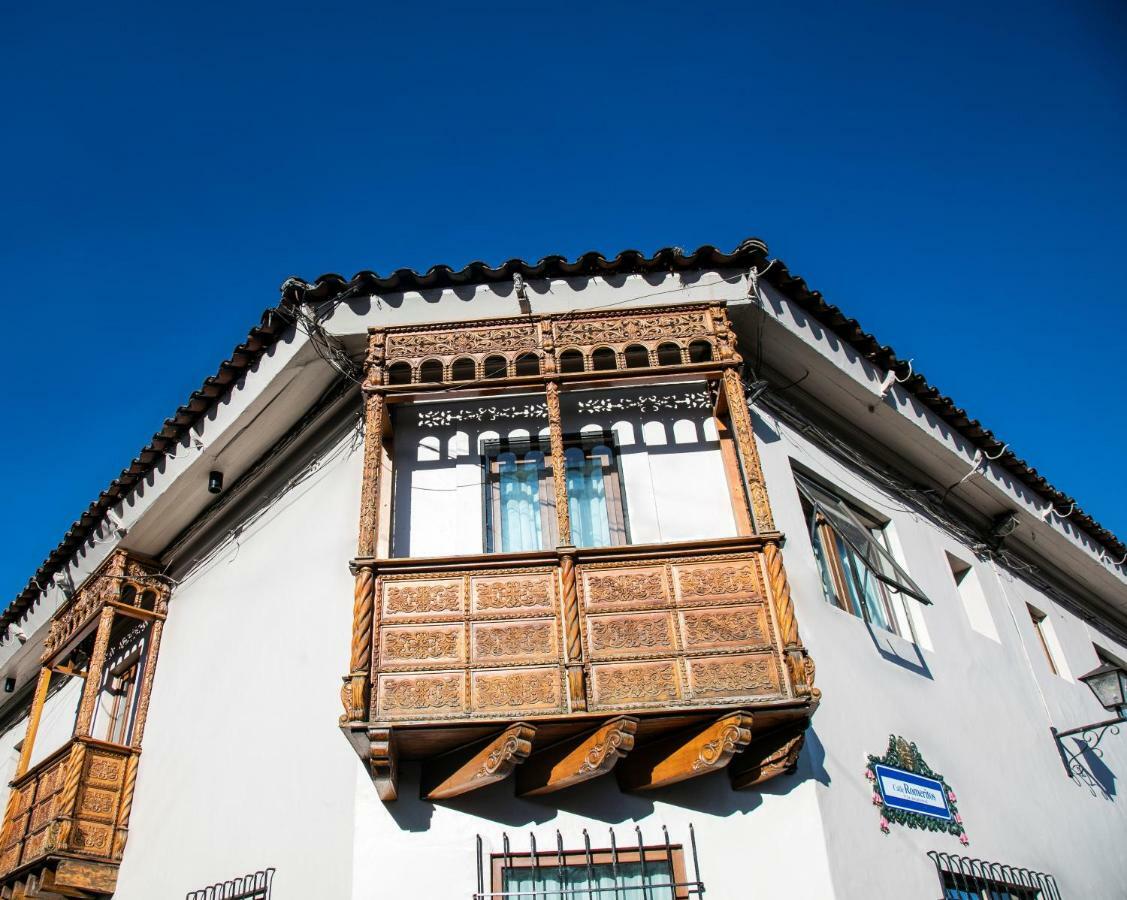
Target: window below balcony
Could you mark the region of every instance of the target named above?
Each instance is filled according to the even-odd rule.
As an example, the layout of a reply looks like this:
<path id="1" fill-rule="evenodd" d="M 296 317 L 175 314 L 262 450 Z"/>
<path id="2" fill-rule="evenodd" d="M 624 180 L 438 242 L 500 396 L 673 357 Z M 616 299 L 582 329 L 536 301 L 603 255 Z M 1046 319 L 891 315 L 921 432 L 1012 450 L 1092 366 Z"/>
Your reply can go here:
<path id="1" fill-rule="evenodd" d="M 553 549 L 558 542 L 554 477 L 557 468 L 551 454 L 547 409 L 543 394 L 396 404 L 394 408 L 393 487 L 390 553 L 391 557 L 434 557 Z M 697 382 L 624 388 L 567 391 L 560 400 L 572 545 L 592 547 L 734 537 L 737 531 L 719 438 L 705 384 Z"/>
<path id="2" fill-rule="evenodd" d="M 558 831 L 552 844 L 538 849 L 533 836 L 528 849 L 513 850 L 508 835 L 502 835 L 502 852 L 485 857 L 479 837 L 479 884 L 474 900 L 534 900 L 596 900 L 603 897 L 624 900 L 686 900 L 704 895 L 704 886 L 695 867 L 695 842 L 690 831 L 692 875 L 687 869 L 685 847 L 669 843 L 667 833 L 660 844 L 644 844 L 641 829 L 617 836 L 612 832 L 606 846 L 593 850 L 588 837 L 585 847 L 568 849 Z"/>

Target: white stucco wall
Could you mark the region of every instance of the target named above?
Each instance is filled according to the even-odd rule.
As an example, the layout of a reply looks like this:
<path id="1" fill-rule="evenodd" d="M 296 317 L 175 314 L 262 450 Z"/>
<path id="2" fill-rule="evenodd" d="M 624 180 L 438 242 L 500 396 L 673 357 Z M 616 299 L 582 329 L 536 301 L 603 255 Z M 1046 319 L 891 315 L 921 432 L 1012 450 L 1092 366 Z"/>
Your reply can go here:
<path id="1" fill-rule="evenodd" d="M 1121 776 L 1127 773 L 1127 743 L 1109 737 L 1103 761 L 1088 761 L 1105 785 L 1092 788 L 1067 776 L 1049 728 L 1065 729 L 1108 717 L 1084 685 L 1050 672 L 1026 608 L 1027 602 L 1049 614 L 1070 670 L 1081 673 L 1097 666 L 1092 640 L 1116 653 L 1117 643 L 1095 632 L 1048 597 L 990 563 L 976 560 L 968 548 L 772 418 L 770 413 L 757 415 L 761 453 L 777 525 L 788 535 L 784 556 L 802 636 L 817 664 L 817 682 L 825 694 L 812 728 L 824 752 L 824 782 L 817 790 L 835 891 L 839 897 L 938 897 L 937 879 L 926 851 L 934 849 L 1048 872 L 1058 879 L 1063 896 L 1117 897 L 1127 894 L 1127 861 L 1120 849 L 1127 827 Z M 932 646 L 916 648 L 826 603 L 792 474 L 792 460 L 817 472 L 853 499 L 882 512 L 895 528 L 908 571 L 933 601 L 932 607 L 908 601 L 923 619 Z M 883 755 L 891 733 L 917 743 L 926 761 L 952 785 L 971 843 L 964 849 L 953 836 L 894 826 L 882 835 L 863 772 L 868 754 Z M 997 639 L 972 628 L 945 555 L 949 553 L 974 564 Z"/>

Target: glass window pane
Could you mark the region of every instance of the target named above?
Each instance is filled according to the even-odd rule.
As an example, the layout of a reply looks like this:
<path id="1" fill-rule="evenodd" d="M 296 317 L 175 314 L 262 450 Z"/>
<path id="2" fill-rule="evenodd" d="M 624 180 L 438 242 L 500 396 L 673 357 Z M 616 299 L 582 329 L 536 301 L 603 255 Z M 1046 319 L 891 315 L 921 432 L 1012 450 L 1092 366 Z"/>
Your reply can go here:
<path id="1" fill-rule="evenodd" d="M 599 863 L 558 866 L 553 859 L 545 859 L 540 867 L 524 866 L 503 869 L 502 890 L 513 900 L 555 900 L 559 898 L 575 898 L 579 900 L 600 900 L 607 897 L 616 900 L 665 900 L 676 897 L 671 864 L 668 860 L 647 861 L 644 866 L 639 862 L 621 862 L 614 866 L 609 863 Z"/>

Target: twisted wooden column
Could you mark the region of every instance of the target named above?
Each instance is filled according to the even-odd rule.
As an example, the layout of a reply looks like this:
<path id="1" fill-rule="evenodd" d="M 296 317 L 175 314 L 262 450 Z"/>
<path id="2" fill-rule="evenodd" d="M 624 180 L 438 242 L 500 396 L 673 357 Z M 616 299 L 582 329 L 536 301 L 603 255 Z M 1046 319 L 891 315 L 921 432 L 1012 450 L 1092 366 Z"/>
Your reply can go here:
<path id="1" fill-rule="evenodd" d="M 344 713 L 341 718 L 341 723 L 364 720 L 369 703 L 371 662 L 375 637 L 374 621 L 375 607 L 375 574 L 372 565 L 360 565 L 355 570 L 353 620 L 350 665 L 350 674 L 345 677 L 342 698 Z"/>
<path id="2" fill-rule="evenodd" d="M 560 548 L 560 566 L 561 600 L 565 633 L 566 661 L 570 707 L 572 711 L 586 711 L 587 707 L 582 632 L 575 564 L 575 547 Z"/>
<path id="3" fill-rule="evenodd" d="M 765 486 L 764 477 L 755 441 L 753 427 L 742 380 L 734 366 L 724 369 L 722 380 L 725 397 L 734 432 L 744 478 L 750 498 L 755 527 L 758 533 L 774 531 L 775 527 Z"/>
<path id="4" fill-rule="evenodd" d="M 46 849 L 50 850 L 67 848 L 72 827 L 78 792 L 84 770 L 87 747 L 82 740 L 74 740 L 66 765 L 66 774 L 63 787 L 55 808 L 56 823 L 51 826 L 48 832 Z"/>
<path id="5" fill-rule="evenodd" d="M 121 860 L 128 835 L 128 827 L 132 808 L 139 761 L 139 753 L 135 751 L 128 758 L 124 775 L 121 804 L 114 836 L 112 854 L 114 859 Z"/>
<path id="6" fill-rule="evenodd" d="M 74 730 L 74 736 L 89 736 L 98 695 L 100 691 L 102 678 L 114 616 L 113 607 L 105 606 L 100 614 L 94 646 L 88 666 L 86 679 L 80 703 Z"/>
<path id="7" fill-rule="evenodd" d="M 810 697 L 817 702 L 821 696 L 821 691 L 814 686 L 815 667 L 800 639 L 788 582 L 778 541 L 770 540 L 764 544 L 764 558 L 774 606 L 776 621 L 790 680 L 796 696 Z"/>

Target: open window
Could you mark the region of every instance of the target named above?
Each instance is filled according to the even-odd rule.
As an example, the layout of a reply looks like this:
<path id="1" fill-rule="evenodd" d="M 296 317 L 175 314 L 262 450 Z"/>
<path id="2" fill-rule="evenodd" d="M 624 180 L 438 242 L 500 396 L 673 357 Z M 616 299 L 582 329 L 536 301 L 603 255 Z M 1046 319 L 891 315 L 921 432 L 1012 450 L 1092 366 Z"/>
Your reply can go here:
<path id="1" fill-rule="evenodd" d="M 484 536 L 486 552 L 519 552 L 554 548 L 558 542 L 554 479 L 559 470 L 547 439 L 490 440 L 483 447 L 485 510 Z M 583 547 L 611 546 L 628 544 L 627 521 L 616 446 L 612 435 L 599 431 L 565 438 L 563 470 L 566 483 L 573 544 Z"/>
<path id="2" fill-rule="evenodd" d="M 886 630 L 902 634 L 900 618 L 896 613 L 894 598 L 904 595 L 925 603 L 931 602 L 891 554 L 885 525 L 808 477 L 796 473 L 796 481 L 807 517 L 811 539 L 820 570 L 827 599 L 844 610 Z M 905 610 L 904 620 L 910 630 L 910 621 Z"/>

